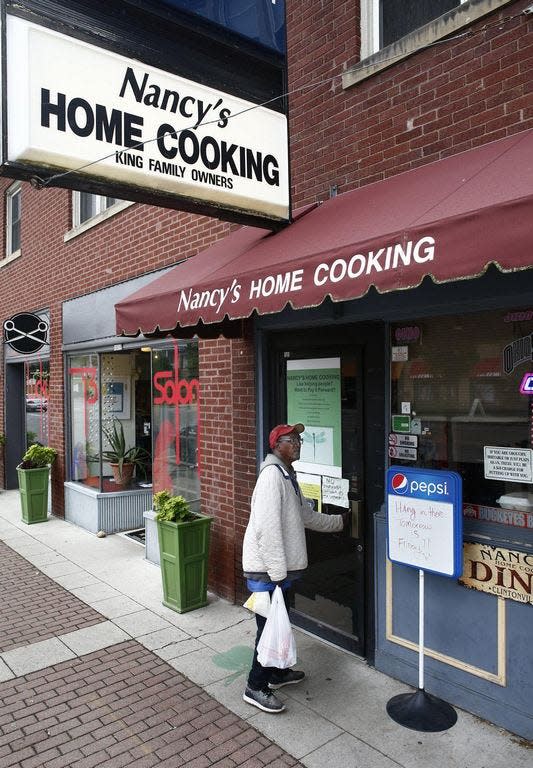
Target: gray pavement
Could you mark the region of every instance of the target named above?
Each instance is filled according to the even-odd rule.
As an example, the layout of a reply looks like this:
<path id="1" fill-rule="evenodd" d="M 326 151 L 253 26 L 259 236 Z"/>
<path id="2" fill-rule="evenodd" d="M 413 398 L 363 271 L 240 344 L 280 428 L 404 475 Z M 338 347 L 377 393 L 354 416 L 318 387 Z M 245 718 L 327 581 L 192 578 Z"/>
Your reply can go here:
<path id="1" fill-rule="evenodd" d="M 260 712 L 242 701 L 242 692 L 251 657 L 256 626 L 251 613 L 210 594 L 208 607 L 180 615 L 163 606 L 159 568 L 144 559 L 144 548 L 121 534 L 100 538 L 53 516 L 45 523 L 29 526 L 22 524 L 18 491 L 0 492 L 0 539 L 50 578 L 108 620 L 0 653 L 0 681 L 6 681 L 134 639 L 174 668 L 247 723 L 309 768 L 346 768 L 434 768 L 530 768 L 533 763 L 533 747 L 512 734 L 458 709 L 458 722 L 451 730 L 431 735 L 402 728 L 389 718 L 384 707 L 390 697 L 411 689 L 369 667 L 362 661 L 295 628 L 300 668 L 306 669 L 307 679 L 303 684 L 283 689 L 278 695 L 286 704 L 286 712 L 275 716 Z"/>

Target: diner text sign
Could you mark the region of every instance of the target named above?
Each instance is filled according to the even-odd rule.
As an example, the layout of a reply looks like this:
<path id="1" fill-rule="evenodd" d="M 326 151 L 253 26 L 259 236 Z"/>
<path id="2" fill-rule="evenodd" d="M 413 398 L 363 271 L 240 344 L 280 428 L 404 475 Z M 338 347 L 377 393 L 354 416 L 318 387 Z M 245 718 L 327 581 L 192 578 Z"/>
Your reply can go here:
<path id="1" fill-rule="evenodd" d="M 497 596 L 514 600 L 523 603 L 533 604 L 533 553 L 520 552 L 473 542 L 465 542 L 463 546 L 463 555 L 464 561 L 463 574 L 459 580 L 465 586 Z"/>

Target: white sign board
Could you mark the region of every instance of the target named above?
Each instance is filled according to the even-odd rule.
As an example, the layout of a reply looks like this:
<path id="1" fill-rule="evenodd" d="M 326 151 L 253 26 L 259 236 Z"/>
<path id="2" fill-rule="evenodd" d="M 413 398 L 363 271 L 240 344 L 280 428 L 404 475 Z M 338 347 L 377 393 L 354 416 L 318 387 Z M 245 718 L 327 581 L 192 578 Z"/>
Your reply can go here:
<path id="1" fill-rule="evenodd" d="M 389 433 L 389 445 L 392 446 L 409 447 L 416 448 L 418 445 L 418 435 L 406 434 Z"/>
<path id="2" fill-rule="evenodd" d="M 331 504 L 345 508 L 349 508 L 348 489 L 349 491 L 349 480 L 344 478 L 331 477 L 327 476 L 322 476 L 322 501 L 326 504 Z"/>
<path id="3" fill-rule="evenodd" d="M 459 575 L 462 569 L 462 480 L 456 472 L 392 466 L 387 470 L 388 542 L 388 556 L 394 562 L 451 577 Z"/>
<path id="4" fill-rule="evenodd" d="M 288 219 L 289 204 L 287 120 L 284 115 L 225 93 L 114 53 L 19 18 L 7 15 L 7 70 L 8 138 L 7 161 L 54 171 L 75 170 L 99 180 L 108 180 L 178 196 L 190 200 L 280 220 Z"/>
<path id="5" fill-rule="evenodd" d="M 413 498 L 403 498 L 399 496 L 389 496 L 389 558 L 397 562 L 406 562 L 418 568 L 427 569 L 444 574 L 452 574 L 454 570 L 454 547 L 453 512 L 453 504 L 439 501 Z"/>
<path id="6" fill-rule="evenodd" d="M 390 458 L 393 458 L 410 461 L 417 461 L 417 448 L 389 445 L 388 454 Z"/>
<path id="7" fill-rule="evenodd" d="M 504 447 L 484 446 L 484 478 L 489 479 L 504 480 L 514 482 L 533 483 L 533 470 L 532 449 L 508 448 Z"/>

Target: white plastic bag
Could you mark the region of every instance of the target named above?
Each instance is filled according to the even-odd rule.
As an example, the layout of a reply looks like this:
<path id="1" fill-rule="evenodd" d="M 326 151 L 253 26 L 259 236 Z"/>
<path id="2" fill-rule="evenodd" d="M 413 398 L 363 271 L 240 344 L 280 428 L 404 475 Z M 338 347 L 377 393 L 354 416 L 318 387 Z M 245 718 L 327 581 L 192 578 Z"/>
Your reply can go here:
<path id="1" fill-rule="evenodd" d="M 264 667 L 274 667 L 284 669 L 294 666 L 296 662 L 296 645 L 285 605 L 281 588 L 277 585 L 272 596 L 270 611 L 257 647 L 259 663 Z"/>
<path id="2" fill-rule="evenodd" d="M 258 592 L 252 592 L 250 596 L 243 605 L 247 609 L 264 617 L 268 617 L 270 610 L 270 593 L 267 591 L 262 591 Z"/>

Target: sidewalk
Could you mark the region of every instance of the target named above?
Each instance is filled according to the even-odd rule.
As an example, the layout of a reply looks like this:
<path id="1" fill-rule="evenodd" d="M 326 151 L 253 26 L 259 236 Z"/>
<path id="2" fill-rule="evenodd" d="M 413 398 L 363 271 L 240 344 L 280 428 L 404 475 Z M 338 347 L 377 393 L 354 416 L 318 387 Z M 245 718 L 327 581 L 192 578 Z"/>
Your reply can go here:
<path id="1" fill-rule="evenodd" d="M 19 491 L 0 492 L 0 766 L 62 768 L 173 766 L 232 768 L 251 768 L 297 766 L 339 768 L 521 768 L 532 765 L 533 748 L 511 734 L 458 709 L 458 723 L 446 733 L 426 734 L 404 729 L 389 718 L 384 707 L 391 696 L 408 691 L 408 687 L 368 667 L 363 661 L 297 630 L 298 666 L 306 670 L 308 680 L 279 692 L 287 708 L 280 716 L 263 713 L 241 701 L 256 628 L 252 615 L 211 594 L 208 607 L 181 615 L 162 606 L 159 568 L 145 560 L 143 547 L 120 534 L 100 539 L 62 520 L 51 518 L 47 523 L 27 526 L 20 521 Z"/>

